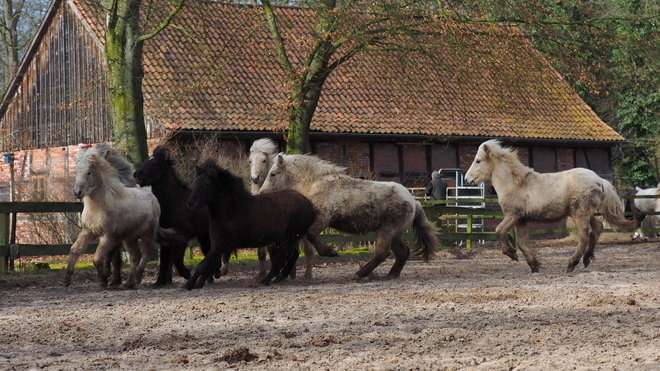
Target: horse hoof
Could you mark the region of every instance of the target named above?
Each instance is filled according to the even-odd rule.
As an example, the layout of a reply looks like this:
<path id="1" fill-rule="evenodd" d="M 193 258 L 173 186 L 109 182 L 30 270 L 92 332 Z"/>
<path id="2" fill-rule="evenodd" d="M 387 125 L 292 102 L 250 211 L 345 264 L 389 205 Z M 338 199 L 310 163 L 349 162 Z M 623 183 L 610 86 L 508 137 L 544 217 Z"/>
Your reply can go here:
<path id="1" fill-rule="evenodd" d="M 268 279 L 263 279 L 259 281 L 261 285 L 265 286 L 269 286 L 270 282 L 270 280 Z"/>
<path id="2" fill-rule="evenodd" d="M 355 282 L 359 282 L 364 278 L 356 274 L 351 277 L 352 282 L 353 281 Z"/>
<path id="3" fill-rule="evenodd" d="M 516 251 L 515 250 L 513 251 L 508 251 L 503 253 L 508 256 L 513 260 L 517 262 L 519 261 L 519 259 Z"/>
<path id="4" fill-rule="evenodd" d="M 569 263 L 568 267 L 567 268 L 566 273 L 568 273 L 572 272 L 575 268 L 576 264 Z"/>

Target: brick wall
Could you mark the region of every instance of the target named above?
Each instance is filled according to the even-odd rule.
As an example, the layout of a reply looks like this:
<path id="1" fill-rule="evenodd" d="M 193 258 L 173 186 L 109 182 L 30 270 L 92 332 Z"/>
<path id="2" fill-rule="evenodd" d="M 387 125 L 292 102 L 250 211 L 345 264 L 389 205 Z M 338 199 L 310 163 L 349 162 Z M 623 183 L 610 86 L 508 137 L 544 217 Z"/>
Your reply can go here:
<path id="1" fill-rule="evenodd" d="M 570 169 L 575 167 L 574 152 L 573 148 L 557 148 L 556 152 L 557 154 L 557 170 L 562 171 Z"/>

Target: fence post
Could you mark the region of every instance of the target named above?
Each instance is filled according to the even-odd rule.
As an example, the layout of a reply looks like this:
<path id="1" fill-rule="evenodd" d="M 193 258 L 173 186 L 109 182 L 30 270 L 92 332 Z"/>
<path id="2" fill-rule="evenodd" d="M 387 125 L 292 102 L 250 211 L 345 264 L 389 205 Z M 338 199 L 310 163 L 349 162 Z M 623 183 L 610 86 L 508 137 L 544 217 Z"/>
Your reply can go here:
<path id="1" fill-rule="evenodd" d="M 466 232 L 469 234 L 473 233 L 472 232 L 472 222 L 473 216 L 471 213 L 467 215 L 467 221 Z M 473 241 L 469 239 L 467 240 L 466 241 L 466 248 L 471 248 L 472 246 L 471 242 Z"/>
<path id="2" fill-rule="evenodd" d="M 9 214 L 4 213 L 0 213 L 0 244 L 7 246 L 9 243 Z M 0 256 L 0 271 L 7 271 L 9 268 L 9 253 L 5 256 Z"/>

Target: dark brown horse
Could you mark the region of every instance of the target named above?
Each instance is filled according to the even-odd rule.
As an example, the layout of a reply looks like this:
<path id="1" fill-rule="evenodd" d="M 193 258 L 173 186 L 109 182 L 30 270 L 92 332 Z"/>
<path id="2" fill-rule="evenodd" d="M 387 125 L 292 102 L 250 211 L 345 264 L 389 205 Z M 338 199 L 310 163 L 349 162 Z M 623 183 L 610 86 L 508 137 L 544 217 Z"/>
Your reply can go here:
<path id="1" fill-rule="evenodd" d="M 298 192 L 290 190 L 274 192 L 261 195 L 253 195 L 245 188 L 243 180 L 222 168 L 212 159 L 207 159 L 197 170 L 197 177 L 193 186 L 193 191 L 187 202 L 189 208 L 193 209 L 207 205 L 211 221 L 209 225 L 211 239 L 211 249 L 199 265 L 186 285 L 187 289 L 202 287 L 206 279 L 217 266 L 222 255 L 238 248 L 257 248 L 268 245 L 271 261 L 271 269 L 261 283 L 267 286 L 274 277 L 276 283 L 286 279 L 294 267 L 299 254 L 298 244 L 314 221 L 315 217 L 313 206 L 308 199 Z"/>
<path id="2" fill-rule="evenodd" d="M 150 186 L 160 205 L 161 211 L 159 222 L 162 228 L 175 228 L 187 241 L 196 237 L 205 256 L 211 248 L 211 242 L 208 229 L 209 221 L 208 211 L 206 207 L 202 207 L 192 210 L 186 206 L 186 202 L 192 191 L 191 186 L 180 178 L 174 169 L 174 162 L 171 156 L 169 147 L 163 146 L 157 146 L 154 150 L 152 155 L 133 175 L 140 186 Z M 160 286 L 172 283 L 172 264 L 174 264 L 179 274 L 188 280 L 191 276 L 190 270 L 183 264 L 184 254 L 188 244 L 174 242 L 169 245 L 160 245 L 160 264 L 158 277 L 155 285 Z M 226 274 L 230 252 L 223 257 L 224 263 L 222 273 Z M 216 272 L 216 278 L 220 276 L 220 272 Z"/>

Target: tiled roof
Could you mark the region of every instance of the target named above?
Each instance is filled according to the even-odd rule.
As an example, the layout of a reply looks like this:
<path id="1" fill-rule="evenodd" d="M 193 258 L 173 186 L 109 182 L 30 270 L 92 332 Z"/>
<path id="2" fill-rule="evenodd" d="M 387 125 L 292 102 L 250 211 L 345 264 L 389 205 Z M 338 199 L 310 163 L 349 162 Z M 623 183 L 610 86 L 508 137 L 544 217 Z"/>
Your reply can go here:
<path id="1" fill-rule="evenodd" d="M 325 84 L 312 124 L 311 130 L 332 133 L 421 134 L 436 136 L 469 136 L 616 141 L 624 139 L 599 118 L 522 36 L 517 28 L 494 24 L 479 26 L 443 22 L 432 26 L 437 33 L 429 58 L 414 52 L 400 53 L 376 51 L 362 52 L 332 73 Z M 174 26 L 146 43 L 144 59 L 145 109 L 169 130 L 284 130 L 288 125 L 285 111 L 288 95 L 287 81 L 277 59 L 270 34 L 258 7 L 249 7 L 210 2 L 189 2 L 173 22 Z M 291 56 L 299 66 L 313 29 L 314 13 L 307 10 L 286 7 L 276 9 Z M 91 11 L 81 8 L 83 1 L 78 5 L 85 19 L 91 20 Z M 102 21 L 90 21 L 95 32 Z"/>

